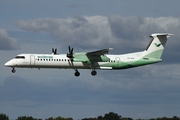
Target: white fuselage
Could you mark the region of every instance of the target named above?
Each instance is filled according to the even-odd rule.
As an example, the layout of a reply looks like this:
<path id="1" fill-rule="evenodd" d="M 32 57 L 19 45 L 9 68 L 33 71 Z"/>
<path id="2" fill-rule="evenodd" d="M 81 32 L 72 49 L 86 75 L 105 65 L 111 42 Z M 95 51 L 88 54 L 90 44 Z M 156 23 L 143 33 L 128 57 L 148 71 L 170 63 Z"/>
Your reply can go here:
<path id="1" fill-rule="evenodd" d="M 70 59 L 66 57 L 66 54 L 55 55 L 51 54 L 19 54 L 20 57 L 16 57 L 13 59 L 12 59 L 5 64 L 5 66 L 9 67 L 13 67 L 13 68 L 17 67 L 26 68 L 59 68 L 59 69 L 63 68 L 82 69 L 91 69 L 91 66 L 88 64 L 84 62 L 74 62 L 70 60 Z M 130 63 L 137 60 L 141 58 L 142 52 L 138 52 L 136 53 L 127 54 L 121 55 L 105 55 L 111 60 L 104 62 L 95 62 L 92 66 L 96 69 L 114 69 L 112 68 L 118 69 L 118 68 L 122 62 Z"/>
<path id="2" fill-rule="evenodd" d="M 76 70 L 75 75 L 75 76 L 79 76 L 80 74 L 77 69 L 92 69 L 91 75 L 92 74 L 93 76 L 97 74 L 98 73 L 94 70 L 97 69 L 109 70 L 118 69 L 125 69 L 156 63 L 162 61 L 161 57 L 168 37 L 169 37 L 173 34 L 165 33 L 154 33 L 156 34 L 151 34 L 152 39 L 145 50 L 140 52 L 136 52 L 127 54 L 117 55 L 105 55 L 109 52 L 110 48 L 91 52 L 83 53 L 73 53 L 73 47 L 72 49 L 69 45 L 69 52 L 70 53 L 57 55 L 57 53 L 56 55 L 57 49 L 52 49 L 53 53 L 54 54 L 21 54 L 17 55 L 14 59 L 11 60 L 6 63 L 5 64 L 6 67 L 12 67 L 12 72 L 15 73 L 15 69 L 16 67 L 27 68 L 39 68 L 37 69 L 44 68 L 59 68 L 59 69 L 63 68 L 67 69 L 67 68 Z"/>

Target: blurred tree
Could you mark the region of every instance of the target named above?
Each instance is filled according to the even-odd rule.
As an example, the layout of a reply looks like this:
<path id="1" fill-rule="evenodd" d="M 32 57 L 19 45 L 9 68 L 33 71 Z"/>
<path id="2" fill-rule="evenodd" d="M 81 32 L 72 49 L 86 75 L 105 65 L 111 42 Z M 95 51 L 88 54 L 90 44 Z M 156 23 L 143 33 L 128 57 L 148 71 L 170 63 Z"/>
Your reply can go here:
<path id="1" fill-rule="evenodd" d="M 124 118 L 121 119 L 123 120 L 134 120 L 132 118 L 126 117 Z"/>
<path id="2" fill-rule="evenodd" d="M 101 116 L 99 116 L 98 115 L 97 120 L 103 120 L 105 119 Z"/>
<path id="3" fill-rule="evenodd" d="M 104 117 L 100 116 L 99 116 L 96 118 L 85 118 L 81 120 L 122 120 L 121 116 L 115 113 L 111 112 L 109 113 L 104 115 Z M 133 120 L 131 119 L 123 119 L 126 120 Z"/>
<path id="4" fill-rule="evenodd" d="M 9 118 L 6 114 L 0 113 L 0 120 L 9 120 Z"/>
<path id="5" fill-rule="evenodd" d="M 176 116 L 175 116 L 171 119 L 176 120 L 180 120 L 180 118 Z"/>
<path id="6" fill-rule="evenodd" d="M 115 113 L 111 112 L 107 114 L 105 114 L 104 119 L 107 120 L 122 120 L 120 115 L 119 115 Z"/>
<path id="7" fill-rule="evenodd" d="M 41 119 L 33 118 L 32 116 L 21 116 L 16 119 L 17 120 L 43 120 Z"/>
<path id="8" fill-rule="evenodd" d="M 85 119 L 80 119 L 83 120 L 99 120 L 95 118 L 83 118 Z"/>
<path id="9" fill-rule="evenodd" d="M 47 119 L 44 120 L 74 120 L 71 118 L 64 118 L 60 116 L 56 118 L 51 117 Z"/>
<path id="10" fill-rule="evenodd" d="M 51 118 L 45 119 L 46 120 L 53 120 L 53 117 L 49 117 Z"/>

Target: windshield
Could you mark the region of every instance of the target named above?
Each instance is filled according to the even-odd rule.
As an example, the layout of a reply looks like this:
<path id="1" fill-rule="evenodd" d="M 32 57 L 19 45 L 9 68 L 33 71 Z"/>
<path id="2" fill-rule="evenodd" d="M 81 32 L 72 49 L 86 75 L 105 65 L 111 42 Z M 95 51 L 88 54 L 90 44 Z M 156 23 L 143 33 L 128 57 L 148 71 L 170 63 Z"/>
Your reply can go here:
<path id="1" fill-rule="evenodd" d="M 25 56 L 16 56 L 15 59 L 25 59 Z"/>

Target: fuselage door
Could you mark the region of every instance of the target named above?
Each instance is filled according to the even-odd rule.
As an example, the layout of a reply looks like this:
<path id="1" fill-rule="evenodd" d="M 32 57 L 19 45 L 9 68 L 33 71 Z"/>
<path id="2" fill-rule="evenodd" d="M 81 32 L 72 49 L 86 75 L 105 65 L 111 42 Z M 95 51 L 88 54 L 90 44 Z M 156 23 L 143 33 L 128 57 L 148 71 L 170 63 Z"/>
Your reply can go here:
<path id="1" fill-rule="evenodd" d="M 35 65 L 35 56 L 34 55 L 30 55 L 30 65 L 33 65 L 31 66 Z"/>
<path id="2" fill-rule="evenodd" d="M 118 57 L 116 57 L 115 60 L 118 67 L 120 67 L 120 58 Z"/>

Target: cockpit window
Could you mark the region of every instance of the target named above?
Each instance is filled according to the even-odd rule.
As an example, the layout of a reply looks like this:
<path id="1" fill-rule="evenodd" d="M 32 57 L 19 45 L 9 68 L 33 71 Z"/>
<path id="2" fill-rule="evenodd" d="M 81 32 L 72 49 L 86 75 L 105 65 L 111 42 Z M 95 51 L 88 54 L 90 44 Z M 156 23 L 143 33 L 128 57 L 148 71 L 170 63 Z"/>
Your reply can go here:
<path id="1" fill-rule="evenodd" d="M 15 59 L 25 59 L 25 56 L 16 56 Z"/>

